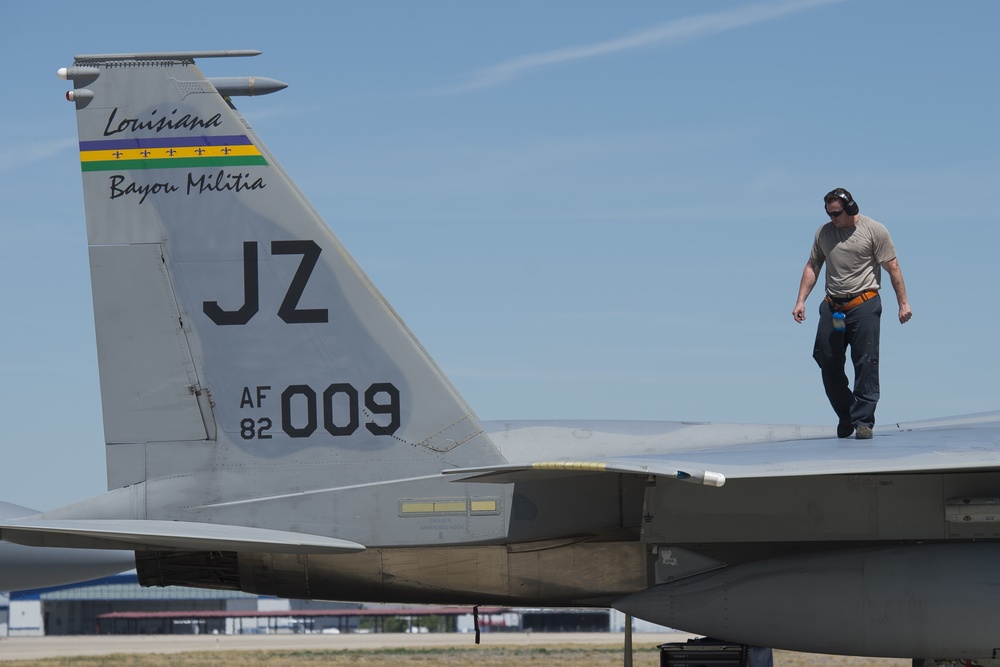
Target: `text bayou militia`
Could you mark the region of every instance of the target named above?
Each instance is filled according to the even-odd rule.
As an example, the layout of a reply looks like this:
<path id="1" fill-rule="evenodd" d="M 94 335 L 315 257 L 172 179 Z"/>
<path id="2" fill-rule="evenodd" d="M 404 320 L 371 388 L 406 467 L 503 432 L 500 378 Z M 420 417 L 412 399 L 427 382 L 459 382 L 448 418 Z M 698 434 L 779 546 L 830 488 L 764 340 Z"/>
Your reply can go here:
<path id="1" fill-rule="evenodd" d="M 126 196 L 138 196 L 140 205 L 151 195 L 168 194 L 182 192 L 187 195 L 211 192 L 242 192 L 264 189 L 266 185 L 261 177 L 251 180 L 249 173 L 231 173 L 221 169 L 216 173 L 203 173 L 197 176 L 192 172 L 188 172 L 185 185 L 181 186 L 167 181 L 141 184 L 127 179 L 124 175 L 116 174 L 109 177 L 110 199 L 114 200 Z"/>

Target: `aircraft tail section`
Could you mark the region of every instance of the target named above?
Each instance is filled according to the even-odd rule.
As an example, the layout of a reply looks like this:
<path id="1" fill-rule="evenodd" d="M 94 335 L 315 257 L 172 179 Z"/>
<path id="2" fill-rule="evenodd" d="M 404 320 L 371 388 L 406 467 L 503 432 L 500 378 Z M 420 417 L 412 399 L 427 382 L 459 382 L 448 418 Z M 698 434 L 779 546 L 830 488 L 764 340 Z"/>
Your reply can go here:
<path id="1" fill-rule="evenodd" d="M 110 489 L 143 483 L 144 493 L 131 518 L 206 519 L 222 509 L 233 522 L 306 532 L 322 518 L 278 519 L 259 509 L 234 510 L 243 501 L 320 493 L 326 489 L 437 475 L 443 468 L 503 464 L 503 458 L 481 427 L 477 417 L 290 179 L 245 120 L 194 63 L 195 57 L 254 55 L 252 51 L 78 56 L 73 67 L 60 72 L 75 85 L 68 98 L 76 103 L 97 334 Z"/>

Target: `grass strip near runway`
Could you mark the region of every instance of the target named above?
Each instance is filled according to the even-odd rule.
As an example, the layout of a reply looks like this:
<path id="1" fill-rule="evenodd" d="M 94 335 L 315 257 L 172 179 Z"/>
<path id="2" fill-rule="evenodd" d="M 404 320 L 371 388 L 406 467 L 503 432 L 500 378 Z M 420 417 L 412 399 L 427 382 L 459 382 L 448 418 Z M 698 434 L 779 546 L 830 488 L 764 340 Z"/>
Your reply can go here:
<path id="1" fill-rule="evenodd" d="M 306 667 L 322 665 L 326 667 L 369 667 L 379 665 L 426 667 L 454 667 L 474 664 L 478 667 L 506 667 L 512 665 L 535 667 L 563 667 L 598 666 L 619 667 L 622 663 L 622 648 L 606 646 L 586 647 L 561 645 L 534 647 L 483 646 L 464 648 L 447 647 L 419 649 L 397 648 L 358 650 L 231 651 L 160 654 L 124 654 L 3 661 L 3 667 L 258 667 Z M 633 664 L 637 667 L 655 667 L 659 665 L 659 652 L 654 645 L 635 645 Z"/>
<path id="2" fill-rule="evenodd" d="M 387 665 L 409 667 L 454 667 L 474 664 L 478 667 L 508 667 L 512 665 L 534 667 L 619 667 L 622 663 L 622 648 L 613 646 L 587 646 L 554 644 L 534 647 L 501 646 L 319 650 L 206 651 L 168 654 L 124 654 L 3 661 L 3 667 L 306 667 L 322 665 L 326 667 L 368 667 Z M 910 661 L 832 656 L 774 651 L 774 667 L 901 667 L 908 666 Z M 634 648 L 634 667 L 659 667 L 659 650 L 654 644 L 636 644 Z"/>

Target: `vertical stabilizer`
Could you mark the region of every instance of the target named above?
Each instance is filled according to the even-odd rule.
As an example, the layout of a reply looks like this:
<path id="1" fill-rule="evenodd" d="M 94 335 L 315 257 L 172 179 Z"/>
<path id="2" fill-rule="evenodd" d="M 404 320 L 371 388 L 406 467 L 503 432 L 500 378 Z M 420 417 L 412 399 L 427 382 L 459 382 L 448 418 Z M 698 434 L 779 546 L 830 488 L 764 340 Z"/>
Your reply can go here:
<path id="1" fill-rule="evenodd" d="M 445 468 L 503 462 L 497 450 L 484 433 L 476 416 L 287 176 L 250 127 L 194 64 L 194 57 L 253 53 L 230 53 L 81 56 L 67 73 L 76 87 L 68 97 L 76 102 L 93 286 L 110 488 L 146 482 L 139 515 L 171 514 L 164 507 L 223 505 L 246 499 L 433 475 Z"/>

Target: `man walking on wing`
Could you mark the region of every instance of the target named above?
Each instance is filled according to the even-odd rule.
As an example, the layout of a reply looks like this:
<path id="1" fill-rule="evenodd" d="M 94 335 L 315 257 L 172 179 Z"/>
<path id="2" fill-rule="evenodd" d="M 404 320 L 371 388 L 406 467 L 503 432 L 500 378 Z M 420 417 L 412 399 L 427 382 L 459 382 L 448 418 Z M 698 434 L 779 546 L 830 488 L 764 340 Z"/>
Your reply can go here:
<path id="1" fill-rule="evenodd" d="M 810 257 L 803 271 L 793 317 L 799 323 L 805 321 L 805 301 L 816 283 L 821 267 L 826 264 L 825 298 L 820 304 L 817 332 L 813 355 L 821 370 L 825 391 L 838 418 L 837 436 L 845 439 L 855 432 L 857 439 L 871 439 L 879 393 L 879 343 L 882 306 L 879 294 L 882 268 L 888 273 L 899 307 L 898 319 L 902 325 L 912 318 L 902 275 L 890 235 L 882 224 L 860 214 L 858 205 L 847 190 L 838 187 L 824 197 L 825 210 L 831 221 L 822 225 L 816 233 Z M 850 390 L 845 368 L 847 346 L 850 346 L 855 375 L 854 391 Z"/>

